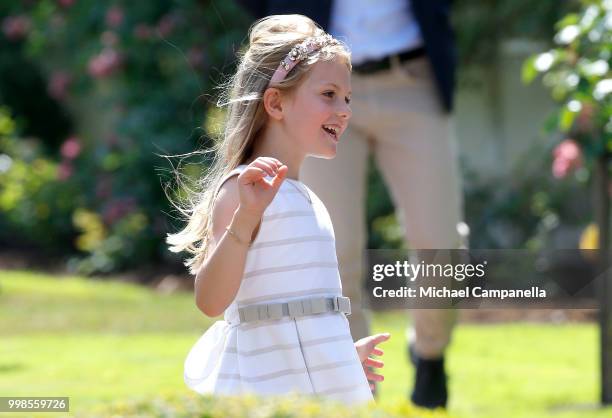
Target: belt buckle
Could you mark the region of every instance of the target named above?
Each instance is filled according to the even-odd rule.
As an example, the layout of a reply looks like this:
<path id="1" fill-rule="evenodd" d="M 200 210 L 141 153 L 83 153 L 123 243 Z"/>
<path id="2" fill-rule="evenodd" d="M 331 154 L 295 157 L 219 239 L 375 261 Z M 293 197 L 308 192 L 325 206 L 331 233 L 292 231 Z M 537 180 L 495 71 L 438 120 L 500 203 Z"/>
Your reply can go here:
<path id="1" fill-rule="evenodd" d="M 351 313 L 350 299 L 347 297 L 339 297 L 338 299 L 338 303 L 340 310 L 341 311 L 348 315 L 352 314 Z"/>
<path id="2" fill-rule="evenodd" d="M 336 296 L 332 298 L 333 306 L 333 311 L 337 312 L 338 310 L 339 312 L 339 301 L 337 296 Z"/>

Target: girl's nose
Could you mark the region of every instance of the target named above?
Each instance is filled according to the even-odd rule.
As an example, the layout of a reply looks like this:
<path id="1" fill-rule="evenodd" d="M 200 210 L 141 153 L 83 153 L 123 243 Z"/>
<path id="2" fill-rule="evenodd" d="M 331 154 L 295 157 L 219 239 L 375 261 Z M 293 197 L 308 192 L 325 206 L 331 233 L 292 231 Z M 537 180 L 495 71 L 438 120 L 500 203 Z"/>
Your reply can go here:
<path id="1" fill-rule="evenodd" d="M 340 107 L 340 109 L 338 113 L 340 117 L 341 117 L 348 120 L 352 115 L 352 111 L 349 105 L 345 101 Z"/>

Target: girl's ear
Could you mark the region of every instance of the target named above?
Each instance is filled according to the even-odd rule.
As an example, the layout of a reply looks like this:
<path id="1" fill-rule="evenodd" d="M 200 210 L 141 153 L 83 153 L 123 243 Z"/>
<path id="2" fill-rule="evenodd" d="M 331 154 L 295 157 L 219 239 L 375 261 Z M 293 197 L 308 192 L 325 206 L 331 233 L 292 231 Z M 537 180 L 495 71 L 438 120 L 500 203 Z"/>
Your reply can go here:
<path id="1" fill-rule="evenodd" d="M 283 116 L 282 98 L 280 90 L 276 88 L 268 88 L 264 93 L 263 97 L 263 101 L 264 107 L 268 115 L 272 118 L 276 120 L 281 120 Z"/>

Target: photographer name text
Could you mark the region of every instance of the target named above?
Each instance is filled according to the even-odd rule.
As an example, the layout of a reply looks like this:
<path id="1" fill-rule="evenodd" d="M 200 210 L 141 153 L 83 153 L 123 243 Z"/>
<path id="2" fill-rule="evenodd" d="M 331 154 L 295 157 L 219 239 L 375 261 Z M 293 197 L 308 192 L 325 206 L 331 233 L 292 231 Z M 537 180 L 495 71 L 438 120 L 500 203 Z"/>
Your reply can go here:
<path id="1" fill-rule="evenodd" d="M 480 286 L 468 287 L 460 289 L 450 289 L 446 287 L 438 287 L 434 286 L 428 287 L 411 288 L 404 286 L 398 289 L 385 289 L 381 287 L 375 287 L 373 290 L 374 297 L 381 298 L 391 297 L 392 298 L 467 298 L 471 297 L 478 298 L 495 298 L 499 299 L 514 298 L 546 298 L 546 290 L 533 285 L 530 289 L 486 289 Z"/>

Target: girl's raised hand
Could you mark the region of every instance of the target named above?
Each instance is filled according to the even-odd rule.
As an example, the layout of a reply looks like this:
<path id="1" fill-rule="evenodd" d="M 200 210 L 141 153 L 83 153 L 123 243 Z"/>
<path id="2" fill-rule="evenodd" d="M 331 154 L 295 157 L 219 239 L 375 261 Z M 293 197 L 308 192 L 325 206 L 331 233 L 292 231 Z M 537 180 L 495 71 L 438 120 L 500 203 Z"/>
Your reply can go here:
<path id="1" fill-rule="evenodd" d="M 240 203 L 241 209 L 259 218 L 273 199 L 286 176 L 288 167 L 275 158 L 269 157 L 258 157 L 246 167 L 238 177 L 238 183 Z M 266 175 L 273 177 L 270 181 L 265 179 Z"/>

